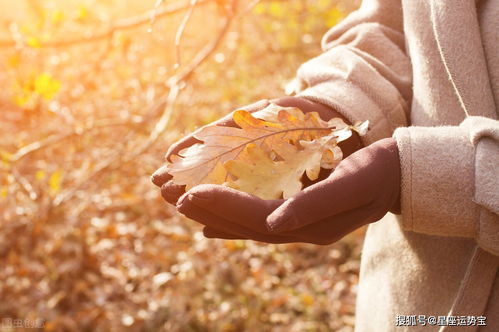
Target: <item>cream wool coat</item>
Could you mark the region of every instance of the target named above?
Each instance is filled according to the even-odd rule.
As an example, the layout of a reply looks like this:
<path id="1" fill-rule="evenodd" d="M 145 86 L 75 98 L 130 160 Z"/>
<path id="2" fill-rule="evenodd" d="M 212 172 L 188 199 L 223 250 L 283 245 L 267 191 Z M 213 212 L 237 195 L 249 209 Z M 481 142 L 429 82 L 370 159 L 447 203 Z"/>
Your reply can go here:
<path id="1" fill-rule="evenodd" d="M 365 145 L 393 134 L 398 144 L 402 167 L 401 216 L 387 215 L 384 219 L 369 226 L 362 255 L 361 274 L 357 304 L 356 331 L 455 330 L 461 328 L 432 326 L 395 326 L 396 315 L 457 316 L 464 315 L 487 316 L 487 327 L 470 327 L 465 330 L 499 331 L 499 279 L 497 271 L 499 250 L 499 128 L 497 108 L 499 101 L 499 0 L 364 0 L 360 8 L 328 32 L 323 40 L 324 53 L 300 66 L 294 85 L 297 95 L 321 102 L 338 110 L 351 121 L 370 120 L 370 131 L 364 139 Z"/>

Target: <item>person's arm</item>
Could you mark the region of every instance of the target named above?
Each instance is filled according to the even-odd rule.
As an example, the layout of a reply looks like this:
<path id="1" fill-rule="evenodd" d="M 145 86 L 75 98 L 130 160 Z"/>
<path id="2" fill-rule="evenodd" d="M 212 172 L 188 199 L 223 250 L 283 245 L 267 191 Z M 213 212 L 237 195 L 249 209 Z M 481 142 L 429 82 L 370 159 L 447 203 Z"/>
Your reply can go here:
<path id="1" fill-rule="evenodd" d="M 297 95 L 328 105 L 341 113 L 352 123 L 365 120 L 370 120 L 370 131 L 362 138 L 365 146 L 382 138 L 390 137 L 395 129 L 409 124 L 409 111 L 412 87 L 412 75 L 410 61 L 405 50 L 401 5 L 399 0 L 364 0 L 360 8 L 328 32 L 323 39 L 323 53 L 303 64 L 298 71 L 297 78 L 292 84 Z"/>
<path id="2" fill-rule="evenodd" d="M 409 124 L 409 109 L 412 85 L 409 59 L 405 56 L 401 9 L 399 1 L 370 1 L 363 1 L 361 8 L 327 33 L 323 41 L 324 53 L 301 66 L 296 84 L 299 95 L 334 107 L 352 122 L 369 118 L 372 128 L 364 140 L 364 144 L 369 144 L 382 137 L 391 136 L 394 129 L 401 127 L 394 134 L 400 152 L 402 175 L 401 199 L 403 227 L 407 230 L 436 235 L 474 237 L 482 247 L 497 255 L 499 251 L 499 182 L 499 158 L 497 134 L 497 120 L 469 118 L 460 127 L 402 127 Z M 402 119 L 401 113 L 406 113 L 406 120 Z"/>
<path id="3" fill-rule="evenodd" d="M 499 121 L 481 117 L 469 117 L 459 126 L 429 127 L 413 127 L 397 129 L 394 135 L 400 152 L 401 162 L 401 205 L 404 229 L 427 234 L 476 238 L 479 245 L 495 255 L 499 255 Z"/>

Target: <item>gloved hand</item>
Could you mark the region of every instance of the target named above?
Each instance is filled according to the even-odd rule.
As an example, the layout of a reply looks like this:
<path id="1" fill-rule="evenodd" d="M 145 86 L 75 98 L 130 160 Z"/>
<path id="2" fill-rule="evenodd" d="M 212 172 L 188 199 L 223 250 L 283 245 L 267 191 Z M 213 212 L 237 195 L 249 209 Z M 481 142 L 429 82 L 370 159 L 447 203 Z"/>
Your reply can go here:
<path id="1" fill-rule="evenodd" d="M 317 112 L 322 119 L 326 121 L 332 118 L 337 117 L 341 118 L 347 123 L 349 122 L 339 113 L 329 107 L 319 103 L 316 103 L 307 99 L 298 97 L 285 97 L 269 101 L 263 100 L 245 107 L 241 108 L 250 112 L 258 111 L 273 103 L 285 107 L 296 107 L 300 109 L 305 113 L 312 112 Z M 180 196 L 185 192 L 185 186 L 178 185 L 169 180 L 173 177 L 166 171 L 166 165 L 154 172 L 151 179 L 154 184 L 161 188 L 161 192 L 164 199 L 171 204 L 175 204 Z M 196 143 L 200 143 L 194 136 L 200 129 L 187 136 L 170 146 L 166 154 L 166 159 L 170 162 L 170 156 Z M 340 143 L 339 145 L 345 157 L 362 147 L 358 133 L 353 133 L 352 137 L 347 140 Z M 227 126 L 232 127 L 237 126 L 232 119 L 232 112 L 226 116 L 215 122 L 208 125 Z M 330 170 L 323 170 L 319 178 L 322 179 L 330 173 Z M 312 183 L 308 180 L 303 186 L 307 186 Z"/>
<path id="2" fill-rule="evenodd" d="M 329 177 L 306 188 L 294 196 L 286 200 L 264 200 L 252 195 L 219 185 L 201 185 L 193 188 L 178 200 L 177 209 L 186 216 L 205 225 L 204 232 L 205 236 L 211 238 L 240 239 L 250 239 L 271 243 L 305 242 L 317 244 L 328 244 L 336 241 L 360 226 L 379 220 L 389 211 L 399 214 L 400 206 L 400 167 L 398 149 L 394 138 L 386 138 L 359 150 L 342 161 Z"/>

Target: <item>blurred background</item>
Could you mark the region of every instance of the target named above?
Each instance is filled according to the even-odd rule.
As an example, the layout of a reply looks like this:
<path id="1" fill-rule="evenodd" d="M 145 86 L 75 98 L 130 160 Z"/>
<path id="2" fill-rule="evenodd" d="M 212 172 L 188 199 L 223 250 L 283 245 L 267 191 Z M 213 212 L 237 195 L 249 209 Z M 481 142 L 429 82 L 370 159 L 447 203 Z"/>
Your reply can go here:
<path id="1" fill-rule="evenodd" d="M 159 190 L 149 182 L 151 173 L 164 163 L 164 153 L 170 144 L 184 135 L 240 106 L 265 98 L 283 97 L 283 86 L 292 79 L 299 64 L 320 53 L 320 36 L 358 6 L 359 1 L 335 0 L 244 1 L 240 0 L 158 0 L 0 0 L 0 325 L 2 331 L 31 329 L 13 324 L 14 320 L 44 320 L 39 330 L 66 331 L 352 331 L 363 229 L 330 246 L 296 244 L 270 245 L 249 241 L 206 240 L 198 224 L 179 215 L 161 199 Z"/>

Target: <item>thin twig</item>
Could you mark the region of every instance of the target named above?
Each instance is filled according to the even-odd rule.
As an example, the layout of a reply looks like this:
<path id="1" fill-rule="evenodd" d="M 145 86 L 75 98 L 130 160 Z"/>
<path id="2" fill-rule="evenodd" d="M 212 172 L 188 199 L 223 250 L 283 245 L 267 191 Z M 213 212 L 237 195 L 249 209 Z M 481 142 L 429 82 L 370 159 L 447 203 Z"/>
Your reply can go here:
<path id="1" fill-rule="evenodd" d="M 105 39 L 111 38 L 116 31 L 132 29 L 149 23 L 151 25 L 148 31 L 152 32 L 152 26 L 157 19 L 165 18 L 166 17 L 191 8 L 191 5 L 177 4 L 161 9 L 155 8 L 143 14 L 133 17 L 119 20 L 113 24 L 106 30 L 101 32 L 97 32 L 87 36 L 83 36 L 72 39 L 56 41 L 41 42 L 40 48 L 56 48 L 72 46 L 84 43 L 94 42 Z M 25 40 L 16 38 L 12 40 L 0 40 L 0 48 L 13 47 L 20 43 L 25 44 Z M 253 0 L 245 9 L 242 14 L 249 12 L 255 5 L 261 2 L 270 1 L 268 0 Z M 196 6 L 208 4 L 216 0 L 199 0 Z M 273 0 L 272 1 L 284 2 L 288 0 Z"/>
<path id="2" fill-rule="evenodd" d="M 80 136 L 86 134 L 95 130 L 110 127 L 116 126 L 139 125 L 143 123 L 143 120 L 135 120 L 131 120 L 123 121 L 101 121 L 96 123 L 92 125 L 81 128 L 77 128 L 70 132 L 62 134 L 53 135 L 39 141 L 33 142 L 21 148 L 9 158 L 9 162 L 16 162 L 35 152 L 50 146 L 61 142 L 72 137 L 76 136 Z"/>
<path id="3" fill-rule="evenodd" d="M 155 17 L 156 19 L 163 18 L 191 8 L 191 4 L 177 4 L 161 9 L 154 9 L 138 16 L 130 18 L 119 20 L 113 24 L 106 30 L 101 32 L 97 32 L 88 36 L 79 37 L 72 39 L 48 42 L 42 42 L 40 47 L 45 48 L 55 48 L 71 46 L 83 43 L 92 42 L 109 38 L 117 31 L 131 29 L 150 23 L 151 17 L 156 10 Z M 13 40 L 2 40 L 0 43 L 0 47 L 11 47 L 16 46 L 19 41 Z M 200 0 L 197 5 L 206 5 L 214 0 Z M 24 43 L 26 41 L 20 41 Z"/>
<path id="4" fill-rule="evenodd" d="M 103 173 L 120 167 L 126 163 L 132 161 L 152 144 L 152 142 L 156 141 L 160 134 L 168 124 L 170 116 L 173 111 L 173 106 L 180 90 L 178 85 L 174 85 L 170 90 L 166 104 L 166 111 L 165 111 L 147 140 L 141 147 L 137 149 L 132 153 L 123 158 L 123 151 L 117 151 L 105 161 L 101 163 L 89 174 L 75 185 L 57 195 L 54 199 L 53 206 L 56 207 L 69 199 L 79 190 L 88 183 L 90 183 L 90 180 Z M 118 160 L 120 163 L 116 164 Z"/>
<path id="5" fill-rule="evenodd" d="M 15 167 L 11 167 L 11 173 L 31 200 L 35 200 L 38 198 L 38 194 L 35 191 L 33 187 L 28 180 L 19 173 Z"/>
<path id="6" fill-rule="evenodd" d="M 148 32 L 152 32 L 155 24 L 158 11 L 158 10 L 160 6 L 163 2 L 165 0 L 156 0 L 156 2 L 152 11 L 150 19 L 150 27 L 148 28 Z"/>
<path id="7" fill-rule="evenodd" d="M 184 87 L 186 83 L 197 68 L 213 54 L 225 36 L 234 18 L 233 13 L 228 13 L 217 36 L 198 53 L 185 68 L 182 72 L 172 77 L 168 82 L 170 89 L 166 98 L 162 97 L 154 107 L 152 113 L 159 105 L 166 104 L 162 113 L 154 129 L 145 141 L 136 149 L 131 153 L 123 157 L 122 151 L 118 151 L 99 165 L 93 171 L 71 188 L 59 193 L 54 199 L 52 204 L 53 208 L 59 206 L 69 199 L 73 197 L 76 192 L 89 183 L 93 183 L 90 180 L 103 173 L 121 167 L 126 163 L 131 161 L 148 149 L 154 144 L 161 135 L 167 128 L 172 115 L 174 111 L 174 106 L 180 92 Z M 120 161 L 119 165 L 116 161 Z"/>
<path id="8" fill-rule="evenodd" d="M 122 151 L 118 151 L 99 165 L 89 174 L 77 184 L 57 195 L 50 206 L 57 207 L 72 197 L 79 190 L 89 182 L 89 180 L 100 174 L 113 169 L 118 168 L 131 161 L 148 149 L 164 133 L 167 128 L 174 110 L 174 106 L 180 92 L 184 88 L 185 84 L 196 69 L 214 53 L 226 34 L 234 17 L 235 16 L 227 15 L 216 37 L 199 52 L 196 57 L 192 59 L 182 72 L 170 78 L 168 85 L 170 88 L 167 97 L 163 97 L 154 105 L 149 113 L 154 113 L 154 110 L 164 104 L 164 109 L 154 129 L 146 140 L 136 149 L 130 154 L 123 158 Z M 16 152 L 12 157 L 10 161 L 15 162 L 34 152 L 74 136 L 81 135 L 103 127 L 126 125 L 130 124 L 129 120 L 128 122 L 123 122 L 94 124 L 93 126 L 74 131 L 69 133 L 53 136 L 43 140 L 29 144 Z M 20 176 L 16 176 L 22 187 L 27 193 L 31 199 L 36 199 L 37 195 L 30 183 Z M 121 163 L 116 166 L 118 159 Z"/>
<path id="9" fill-rule="evenodd" d="M 53 203 L 55 208 L 69 199 L 80 189 L 85 185 L 92 182 L 90 180 L 103 173 L 120 167 L 133 160 L 145 151 L 150 148 L 167 128 L 172 115 L 174 111 L 174 106 L 179 94 L 191 76 L 197 68 L 213 54 L 226 34 L 234 17 L 233 15 L 228 15 L 225 19 L 216 37 L 209 44 L 205 46 L 183 71 L 170 79 L 168 85 L 170 88 L 166 101 L 161 100 L 160 102 L 166 102 L 164 109 L 155 127 L 144 143 L 129 154 L 125 156 L 119 151 L 102 163 L 92 172 L 82 179 L 74 186 L 56 196 Z"/>
<path id="10" fill-rule="evenodd" d="M 150 135 L 148 140 L 132 153 L 125 157 L 123 157 L 123 151 L 117 151 L 105 161 L 101 163 L 89 174 L 77 184 L 56 196 L 53 202 L 53 206 L 56 207 L 72 197 L 75 193 L 90 181 L 90 180 L 103 173 L 123 166 L 124 164 L 133 160 L 152 144 L 152 142 L 156 141 L 160 134 L 161 130 L 167 126 L 170 116 L 169 116 L 173 111 L 173 105 L 177 97 L 180 90 L 177 85 L 171 88 L 166 101 L 166 109 L 155 128 Z M 115 163 L 119 160 L 119 164 Z"/>
<path id="11" fill-rule="evenodd" d="M 131 154 L 130 158 L 126 158 L 126 160 L 130 160 L 141 154 L 149 148 L 160 136 L 166 130 L 174 110 L 174 104 L 181 90 L 183 89 L 186 82 L 198 67 L 212 55 L 222 41 L 228 30 L 233 19 L 233 16 L 227 16 L 220 30 L 215 39 L 198 53 L 198 54 L 185 69 L 178 76 L 174 76 L 169 80 L 168 84 L 170 88 L 165 108 L 154 129 L 142 146 L 137 149 Z"/>
<path id="12" fill-rule="evenodd" d="M 253 1 L 249 3 L 247 7 L 244 9 L 243 14 L 243 15 L 249 12 L 258 4 L 263 0 L 253 0 Z"/>
<path id="13" fill-rule="evenodd" d="M 214 52 L 220 43 L 227 32 L 233 20 L 233 17 L 229 16 L 224 20 L 224 22 L 219 32 L 215 38 L 210 44 L 206 45 L 188 65 L 186 65 L 182 71 L 171 79 L 169 85 L 171 85 L 174 81 L 179 82 L 183 81 L 188 80 L 191 74 Z"/>
<path id="14" fill-rule="evenodd" d="M 175 40 L 176 59 L 174 67 L 176 69 L 180 67 L 181 63 L 180 50 L 180 46 L 183 35 L 188 22 L 190 19 L 197 3 L 197 0 L 191 0 L 190 2 L 190 6 L 188 10 L 184 16 L 181 23 L 178 28 L 176 33 Z"/>
<path id="15" fill-rule="evenodd" d="M 110 167 L 115 161 L 119 159 L 122 154 L 122 151 L 116 151 L 114 154 L 101 163 L 89 174 L 85 178 L 81 180 L 75 185 L 70 188 L 63 191 L 56 196 L 53 201 L 52 204 L 53 207 L 57 207 L 70 198 L 85 185 L 88 184 L 91 179 L 95 176 L 110 168 Z"/>

